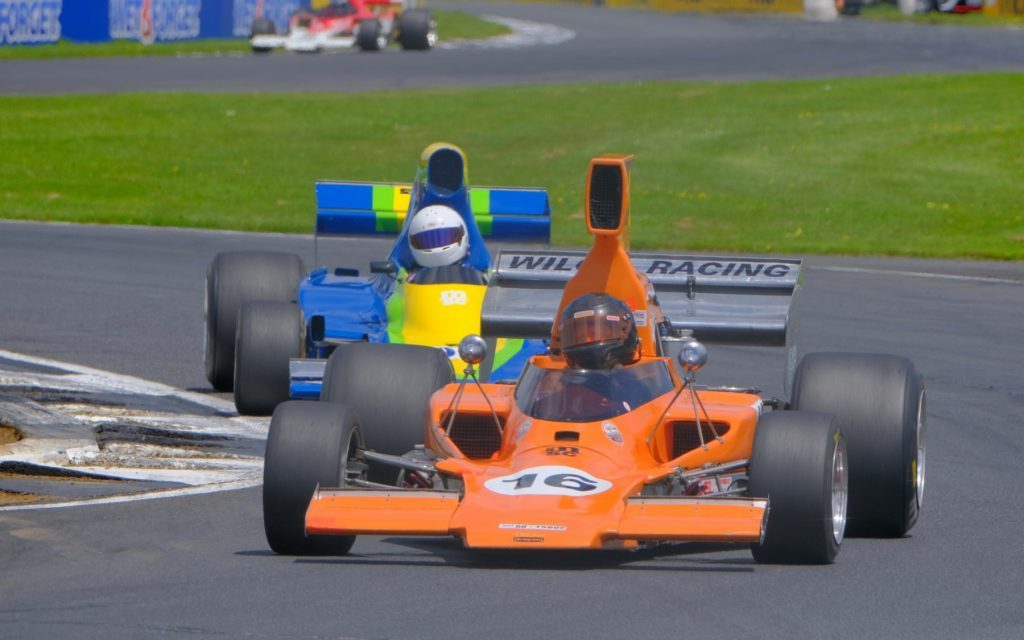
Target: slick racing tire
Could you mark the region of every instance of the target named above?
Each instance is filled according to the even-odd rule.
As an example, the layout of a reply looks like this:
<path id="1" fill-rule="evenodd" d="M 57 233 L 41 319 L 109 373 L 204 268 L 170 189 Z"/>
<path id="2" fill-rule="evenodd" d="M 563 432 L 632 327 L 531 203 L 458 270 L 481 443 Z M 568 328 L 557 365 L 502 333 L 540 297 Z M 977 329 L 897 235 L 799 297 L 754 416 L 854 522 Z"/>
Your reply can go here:
<path id="1" fill-rule="evenodd" d="M 380 21 L 376 19 L 364 20 L 358 24 L 356 31 L 356 44 L 361 51 L 379 51 L 387 47 L 388 42 L 388 38 Z"/>
<path id="2" fill-rule="evenodd" d="M 262 35 L 276 35 L 276 28 L 274 24 L 271 20 L 264 18 L 257 18 L 252 21 L 250 38 Z M 266 53 L 271 52 L 272 48 L 252 46 L 253 53 Z"/>
<path id="3" fill-rule="evenodd" d="M 264 35 L 276 35 L 276 28 L 273 22 L 266 18 L 255 18 L 252 23 L 251 28 L 251 36 Z"/>
<path id="4" fill-rule="evenodd" d="M 204 304 L 205 332 L 205 375 L 216 390 L 232 391 L 234 367 L 237 317 L 243 303 L 259 301 L 290 302 L 296 300 L 298 285 L 305 273 L 299 256 L 284 253 L 243 251 L 219 253 L 209 265 L 206 276 Z"/>
<path id="5" fill-rule="evenodd" d="M 263 511 L 266 540 L 275 553 L 291 555 L 345 555 L 350 549 L 356 536 L 307 536 L 305 532 L 305 513 L 317 486 L 327 488 L 344 486 L 346 477 L 360 474 L 361 463 L 355 457 L 362 448 L 360 430 L 354 411 L 342 405 L 323 402 L 289 401 L 280 404 L 274 412 L 269 429 L 265 457 L 263 491 Z"/>
<path id="6" fill-rule="evenodd" d="M 289 359 L 302 357 L 303 340 L 301 311 L 297 304 L 285 302 L 252 302 L 244 304 L 239 313 L 236 338 L 234 373 L 234 399 L 237 410 L 244 415 L 270 415 L 278 404 L 288 399 L 290 383 Z"/>
<path id="7" fill-rule="evenodd" d="M 455 380 L 450 360 L 440 349 L 403 344 L 353 343 L 339 346 L 327 361 L 320 400 L 341 403 L 356 409 L 367 448 L 382 453 L 400 456 L 414 449 L 416 445 L 424 442 L 429 410 L 429 398 L 437 390 Z M 395 468 L 377 466 L 371 467 L 369 479 L 379 482 L 394 482 L 398 474 Z"/>
<path id="8" fill-rule="evenodd" d="M 791 405 L 795 409 L 830 413 L 836 417 L 847 440 L 850 471 L 849 536 L 902 537 L 913 527 L 921 509 L 925 479 L 925 393 L 922 379 L 909 359 L 891 355 L 842 353 L 814 353 L 805 357 L 796 371 Z"/>
<path id="9" fill-rule="evenodd" d="M 754 559 L 760 563 L 812 564 L 830 564 L 834 561 L 843 540 L 847 513 L 847 474 L 845 443 L 835 417 L 820 413 L 789 411 L 767 413 L 760 419 L 756 431 L 749 473 L 749 496 L 769 499 L 768 519 L 763 542 L 751 546 Z"/>
<path id="10" fill-rule="evenodd" d="M 403 50 L 429 50 L 437 43 L 437 33 L 436 22 L 430 12 L 424 9 L 411 9 L 403 12 L 398 19 L 398 42 Z"/>

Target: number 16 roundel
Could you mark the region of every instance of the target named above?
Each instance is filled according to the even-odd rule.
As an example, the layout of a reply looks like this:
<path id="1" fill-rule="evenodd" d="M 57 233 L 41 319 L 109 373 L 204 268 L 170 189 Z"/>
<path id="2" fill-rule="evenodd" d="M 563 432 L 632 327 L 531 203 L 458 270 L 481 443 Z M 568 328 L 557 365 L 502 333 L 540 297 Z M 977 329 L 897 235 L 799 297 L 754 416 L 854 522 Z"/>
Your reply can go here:
<path id="1" fill-rule="evenodd" d="M 526 468 L 507 475 L 493 478 L 485 482 L 485 487 L 495 493 L 512 496 L 529 495 L 587 496 L 599 494 L 611 488 L 612 483 L 571 467 L 551 465 Z"/>

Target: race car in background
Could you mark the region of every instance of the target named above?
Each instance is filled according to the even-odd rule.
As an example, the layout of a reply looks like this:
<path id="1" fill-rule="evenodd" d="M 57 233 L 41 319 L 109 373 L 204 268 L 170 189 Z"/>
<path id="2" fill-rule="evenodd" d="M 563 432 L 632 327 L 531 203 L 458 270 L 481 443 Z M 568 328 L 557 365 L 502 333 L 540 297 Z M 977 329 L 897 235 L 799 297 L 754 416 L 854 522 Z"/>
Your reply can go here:
<path id="1" fill-rule="evenodd" d="M 412 184 L 323 181 L 316 184 L 317 203 L 315 244 L 317 264 L 328 259 L 333 237 L 397 235 L 387 259 L 371 263 L 368 277 L 349 266 L 319 266 L 307 274 L 298 255 L 263 251 L 224 252 L 215 257 L 207 270 L 204 314 L 206 327 L 205 367 L 207 378 L 218 391 L 233 391 L 237 409 L 244 414 L 268 414 L 286 398 L 316 398 L 338 392 L 344 380 L 323 378 L 326 359 L 339 345 L 362 342 L 437 346 L 444 361 L 451 357 L 462 370 L 455 347 L 465 334 L 480 332 L 481 306 L 493 261 L 483 239 L 546 244 L 550 237 L 550 204 L 545 189 L 468 187 L 465 155 L 457 146 L 437 142 L 424 150 Z M 492 356 L 485 365 L 486 379 L 516 379 L 529 355 L 546 349 L 543 340 L 494 338 Z M 447 227 L 436 223 L 439 217 L 449 220 Z M 425 229 L 412 229 L 423 218 Z M 372 368 L 372 361 L 358 366 Z"/>
<path id="2" fill-rule="evenodd" d="M 789 331 L 790 302 L 800 283 L 800 260 L 628 253 L 630 156 L 604 155 L 591 161 L 585 199 L 585 219 L 594 244 L 584 256 L 554 251 L 500 254 L 488 286 L 481 327 L 484 334 L 547 335 L 551 351 L 532 356 L 516 383 L 477 383 L 472 370 L 488 356 L 485 339 L 469 334 L 459 344 L 465 379 L 455 383 L 450 361 L 431 349 L 370 344 L 340 345 L 327 363 L 327 376 L 348 382 L 321 402 L 284 402 L 273 413 L 266 448 L 263 490 L 264 529 L 270 548 L 282 554 L 346 554 L 358 535 L 456 536 L 469 548 L 530 549 L 634 549 L 657 542 L 682 541 L 749 544 L 758 563 L 833 563 L 846 535 L 901 537 L 917 522 L 923 496 L 925 395 L 921 377 L 907 358 L 883 354 L 811 353 L 796 368 L 789 401 L 762 396 L 755 388 L 698 386 L 697 375 L 709 356 L 703 341 L 737 341 L 784 345 Z"/>
<path id="3" fill-rule="evenodd" d="M 283 35 L 279 35 L 278 26 L 262 16 L 261 3 L 257 6 L 257 18 L 253 21 L 250 42 L 254 52 L 263 53 L 279 48 L 299 52 L 316 52 L 357 47 L 364 51 L 378 51 L 387 47 L 390 42 L 397 41 L 403 50 L 429 50 L 437 43 L 436 22 L 427 9 L 408 7 L 406 0 L 330 0 L 329 4 L 321 8 L 295 11 Z"/>

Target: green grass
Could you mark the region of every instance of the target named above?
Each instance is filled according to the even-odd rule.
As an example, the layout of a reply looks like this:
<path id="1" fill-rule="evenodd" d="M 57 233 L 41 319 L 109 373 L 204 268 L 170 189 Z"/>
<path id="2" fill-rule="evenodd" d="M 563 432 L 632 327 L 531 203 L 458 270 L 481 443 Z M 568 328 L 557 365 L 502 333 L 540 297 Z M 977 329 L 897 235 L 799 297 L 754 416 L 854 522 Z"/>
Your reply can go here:
<path id="1" fill-rule="evenodd" d="M 1024 73 L 732 84 L 682 83 L 520 87 L 504 89 L 410 91 L 360 94 L 244 95 L 140 94 L 111 96 L 0 97 L 0 216 L 9 218 L 284 231 L 310 231 L 314 207 L 312 182 L 319 178 L 402 181 L 412 178 L 421 149 L 430 142 L 445 140 L 461 145 L 468 155 L 471 184 L 548 186 L 553 201 L 555 243 L 583 244 L 582 195 L 587 162 L 603 152 L 636 152 L 633 176 L 633 247 L 750 252 L 869 254 L 1024 259 L 1024 117 Z"/>
<path id="2" fill-rule="evenodd" d="M 936 12 L 916 13 L 909 15 L 902 14 L 896 5 L 881 2 L 873 5 L 866 5 L 862 8 L 860 16 L 864 18 L 891 21 L 906 21 L 927 24 L 937 24 L 963 26 L 1003 27 L 1012 26 L 1024 26 L 1024 16 L 986 16 L 979 12 L 960 14 Z"/>
<path id="3" fill-rule="evenodd" d="M 504 25 L 482 19 L 476 16 L 459 11 L 450 11 L 431 9 L 432 13 L 437 21 L 439 39 L 446 40 L 479 39 L 511 34 L 511 30 Z"/>
<path id="4" fill-rule="evenodd" d="M 102 43 L 79 43 L 63 40 L 53 44 L 30 46 L 0 46 L 0 60 L 82 57 L 155 56 L 170 56 L 202 54 L 250 53 L 249 42 L 244 39 L 211 39 L 174 42 L 161 42 L 145 45 L 135 41 L 121 40 Z M 440 39 L 449 41 L 453 40 L 485 38 L 508 34 L 511 30 L 503 25 L 488 21 L 460 11 L 446 11 L 432 10 L 437 21 Z"/>
<path id="5" fill-rule="evenodd" d="M 135 41 L 122 40 L 100 43 L 81 43 L 64 40 L 51 44 L 0 47 L 0 60 L 23 59 L 39 59 L 81 57 L 152 56 L 165 56 L 243 52 L 249 52 L 250 48 L 246 40 L 212 39 L 175 42 L 160 42 L 148 45 Z"/>

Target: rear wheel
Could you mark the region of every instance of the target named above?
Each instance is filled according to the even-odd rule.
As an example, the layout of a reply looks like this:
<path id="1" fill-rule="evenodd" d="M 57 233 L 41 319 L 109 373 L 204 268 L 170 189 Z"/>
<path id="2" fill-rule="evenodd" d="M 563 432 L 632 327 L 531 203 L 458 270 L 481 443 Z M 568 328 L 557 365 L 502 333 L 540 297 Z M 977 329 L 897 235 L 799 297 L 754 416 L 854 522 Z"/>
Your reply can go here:
<path id="1" fill-rule="evenodd" d="M 234 382 L 234 400 L 239 413 L 246 415 L 270 415 L 278 404 L 289 398 L 289 359 L 302 356 L 302 325 L 301 312 L 297 304 L 282 302 L 256 302 L 245 304 L 239 312 L 236 340 Z"/>
<path id="2" fill-rule="evenodd" d="M 792 403 L 794 409 L 830 413 L 837 418 L 847 440 L 850 464 L 850 490 L 849 535 L 879 537 L 901 537 L 916 524 L 922 503 L 925 479 L 925 393 L 922 379 L 908 359 L 894 355 L 842 353 L 814 353 L 805 357 L 798 368 L 794 380 Z"/>
<path id="3" fill-rule="evenodd" d="M 388 38 L 380 21 L 376 19 L 366 20 L 359 23 L 356 30 L 356 44 L 362 51 L 379 51 L 387 47 L 388 42 Z"/>
<path id="4" fill-rule="evenodd" d="M 251 28 L 251 36 L 264 35 L 276 35 L 276 28 L 273 22 L 266 18 L 255 18 L 252 23 Z"/>
<path id="5" fill-rule="evenodd" d="M 251 38 L 256 36 L 265 35 L 276 35 L 276 28 L 274 24 L 271 20 L 261 17 L 253 20 L 251 27 Z M 272 48 L 252 46 L 253 53 L 268 53 Z"/>
<path id="6" fill-rule="evenodd" d="M 362 448 L 360 431 L 355 413 L 351 408 L 339 404 L 322 402 L 289 401 L 278 406 L 272 418 L 266 446 L 263 492 L 263 512 L 266 538 L 271 549 L 279 554 L 300 555 L 345 555 L 350 549 L 356 536 L 307 536 L 305 532 L 305 514 L 316 487 L 344 487 L 346 477 L 360 473 L 360 463 L 355 458 L 357 451 Z"/>
<path id="7" fill-rule="evenodd" d="M 430 12 L 424 9 L 411 9 L 403 12 L 398 19 L 398 41 L 403 50 L 427 50 L 433 47 L 437 41 L 437 33 L 436 22 Z"/>
<path id="8" fill-rule="evenodd" d="M 429 347 L 396 344 L 353 343 L 339 346 L 330 357 L 326 366 L 321 394 L 321 401 L 340 402 L 354 408 L 359 415 L 367 448 L 390 455 L 403 455 L 424 441 L 429 412 L 429 399 L 436 390 L 454 381 L 454 373 L 449 359 L 441 350 Z M 371 468 L 370 479 L 379 482 L 393 482 L 399 473 L 393 467 Z"/>
<path id="9" fill-rule="evenodd" d="M 758 423 L 750 465 L 749 496 L 769 498 L 769 515 L 763 543 L 752 545 L 752 552 L 756 561 L 763 563 L 829 564 L 834 561 L 844 537 L 847 511 L 847 474 L 845 442 L 835 419 L 827 414 L 790 411 L 767 413 Z"/>
<path id="10" fill-rule="evenodd" d="M 304 274 L 303 264 L 297 255 L 284 253 L 243 251 L 219 253 L 212 261 L 206 275 L 204 304 L 205 332 L 205 370 L 208 381 L 219 391 L 231 391 L 233 387 L 236 333 L 238 313 L 244 303 L 259 301 L 290 302 L 296 299 L 298 285 Z"/>

